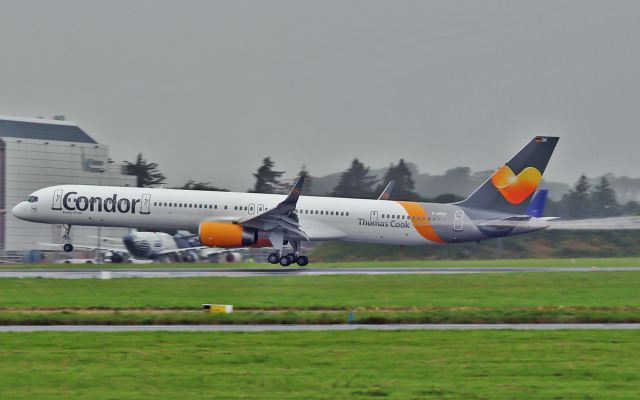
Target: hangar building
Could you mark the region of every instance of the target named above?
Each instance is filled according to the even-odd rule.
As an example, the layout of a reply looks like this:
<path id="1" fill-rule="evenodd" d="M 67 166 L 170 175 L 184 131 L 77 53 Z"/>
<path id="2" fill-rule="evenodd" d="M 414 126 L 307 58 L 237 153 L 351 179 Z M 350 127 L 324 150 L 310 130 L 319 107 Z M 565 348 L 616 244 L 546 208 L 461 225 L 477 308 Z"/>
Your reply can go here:
<path id="1" fill-rule="evenodd" d="M 109 157 L 108 145 L 98 143 L 74 123 L 65 121 L 63 117 L 52 119 L 28 118 L 0 116 L 0 211 L 0 250 L 11 251 L 21 251 L 37 249 L 53 249 L 41 243 L 62 243 L 63 226 L 31 223 L 17 219 L 11 215 L 11 209 L 35 190 L 48 186 L 60 184 L 81 184 L 127 186 L 135 186 L 136 182 L 135 176 L 125 174 L 123 164 L 113 163 Z M 122 237 L 128 232 L 125 228 L 102 228 L 99 232 L 97 227 L 72 227 L 72 236 L 74 245 L 97 246 L 97 236 Z"/>

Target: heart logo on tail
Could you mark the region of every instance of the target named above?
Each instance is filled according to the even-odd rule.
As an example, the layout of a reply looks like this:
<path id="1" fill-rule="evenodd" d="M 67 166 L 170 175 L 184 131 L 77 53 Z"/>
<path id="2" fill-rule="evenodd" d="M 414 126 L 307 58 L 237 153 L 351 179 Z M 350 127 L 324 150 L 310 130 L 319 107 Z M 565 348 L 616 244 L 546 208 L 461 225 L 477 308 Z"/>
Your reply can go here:
<path id="1" fill-rule="evenodd" d="M 536 190 L 542 177 L 542 175 L 539 170 L 533 167 L 528 167 L 524 169 L 516 176 L 511 168 L 505 165 L 495 172 L 491 179 L 494 185 L 508 202 L 512 204 L 519 204 L 523 201 Z"/>

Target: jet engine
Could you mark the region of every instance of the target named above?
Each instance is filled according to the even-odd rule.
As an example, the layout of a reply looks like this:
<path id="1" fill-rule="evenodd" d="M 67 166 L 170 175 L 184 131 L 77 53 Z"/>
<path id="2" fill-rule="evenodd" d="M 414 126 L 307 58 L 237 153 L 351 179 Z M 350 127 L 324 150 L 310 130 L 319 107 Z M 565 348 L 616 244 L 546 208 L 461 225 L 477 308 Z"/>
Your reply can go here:
<path id="1" fill-rule="evenodd" d="M 241 225 L 217 222 L 202 222 L 199 227 L 199 235 L 200 243 L 205 246 L 227 248 L 249 246 L 256 244 L 258 238 L 258 234 L 256 230 L 250 228 L 246 228 Z"/>

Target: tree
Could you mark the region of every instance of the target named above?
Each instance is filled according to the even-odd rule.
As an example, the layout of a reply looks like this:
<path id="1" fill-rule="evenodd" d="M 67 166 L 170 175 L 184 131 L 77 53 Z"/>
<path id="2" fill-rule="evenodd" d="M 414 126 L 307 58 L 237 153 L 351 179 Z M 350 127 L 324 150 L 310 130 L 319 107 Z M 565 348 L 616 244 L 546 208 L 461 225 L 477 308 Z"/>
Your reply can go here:
<path id="1" fill-rule="evenodd" d="M 637 202 L 632 200 L 623 205 L 621 211 L 622 215 L 640 215 L 640 203 Z"/>
<path id="2" fill-rule="evenodd" d="M 146 187 L 163 184 L 166 178 L 160 171 L 157 163 L 148 163 L 146 159 L 143 158 L 143 154 L 139 153 L 134 164 L 125 160 L 125 166 L 126 174 L 136 176 L 137 180 L 136 185 L 139 187 Z"/>
<path id="3" fill-rule="evenodd" d="M 591 196 L 591 200 L 594 216 L 605 217 L 616 215 L 620 207 L 617 201 L 615 192 L 611 187 L 606 176 L 602 176 L 597 184 L 593 189 Z"/>
<path id="4" fill-rule="evenodd" d="M 262 165 L 258 168 L 257 172 L 253 174 L 256 179 L 256 183 L 252 192 L 257 193 L 276 193 L 279 183 L 278 178 L 280 178 L 284 171 L 273 171 L 274 162 L 268 156 L 262 160 Z"/>
<path id="5" fill-rule="evenodd" d="M 352 161 L 350 168 L 341 174 L 339 181 L 333 191 L 332 195 L 337 197 L 360 198 L 370 198 L 374 197 L 374 189 L 377 179 L 373 176 L 369 174 L 369 168 L 364 166 L 357 158 Z"/>
<path id="6" fill-rule="evenodd" d="M 412 178 L 412 173 L 403 159 L 400 159 L 397 165 L 391 164 L 387 171 L 383 180 L 376 190 L 378 194 L 382 192 L 388 183 L 393 180 L 395 183 L 390 197 L 401 200 L 419 200 L 420 196 L 413 191 L 415 186 L 415 184 Z"/>
<path id="7" fill-rule="evenodd" d="M 449 193 L 444 193 L 446 194 L 441 194 L 430 200 L 430 202 L 439 203 L 452 203 L 464 200 L 464 197 L 455 194 Z"/>
<path id="8" fill-rule="evenodd" d="M 572 189 L 570 189 L 568 193 L 564 195 L 562 200 L 566 209 L 568 218 L 587 218 L 592 209 L 591 206 L 591 200 L 589 193 L 590 186 L 588 182 L 588 178 L 583 173 Z"/>
<path id="9" fill-rule="evenodd" d="M 177 188 L 178 189 L 189 190 L 212 191 L 223 191 L 227 192 L 228 190 L 226 189 L 218 188 L 214 186 L 209 182 L 198 182 L 191 180 L 190 180 L 181 187 Z"/>
<path id="10" fill-rule="evenodd" d="M 302 194 L 306 195 L 310 195 L 311 193 L 312 179 L 305 165 L 303 165 L 299 173 L 298 172 L 298 177 L 305 175 L 305 180 L 302 187 Z"/>

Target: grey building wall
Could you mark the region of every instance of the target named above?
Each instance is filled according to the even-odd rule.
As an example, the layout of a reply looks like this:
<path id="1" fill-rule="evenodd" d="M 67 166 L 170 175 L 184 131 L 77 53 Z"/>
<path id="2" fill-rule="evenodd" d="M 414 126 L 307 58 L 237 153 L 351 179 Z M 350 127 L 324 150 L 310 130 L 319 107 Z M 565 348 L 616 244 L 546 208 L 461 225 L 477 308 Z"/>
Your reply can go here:
<path id="1" fill-rule="evenodd" d="M 12 216 L 9 210 L 34 191 L 44 187 L 59 184 L 81 184 L 127 186 L 135 186 L 135 177 L 123 174 L 123 165 L 109 162 L 108 146 L 96 143 L 82 131 L 86 138 L 78 133 L 79 128 L 72 123 L 52 120 L 36 120 L 11 118 L 12 124 L 2 124 L 4 117 L 0 117 L 0 170 L 0 201 L 5 212 L 1 214 L 0 244 L 4 250 L 52 249 L 42 243 L 62 243 L 62 226 L 39 224 L 19 220 Z M 73 245 L 96 246 L 97 239 L 89 236 L 98 236 L 98 227 L 72 227 Z M 128 232 L 125 228 L 101 228 L 101 236 L 122 237 Z M 28 137 L 20 132 L 20 121 L 28 124 Z M 66 139 L 71 137 L 82 141 L 72 142 L 57 139 Z M 73 136 L 66 136 L 65 129 L 72 129 Z M 11 131 L 8 126 L 12 127 L 16 132 Z M 38 131 L 39 125 L 43 130 Z"/>

